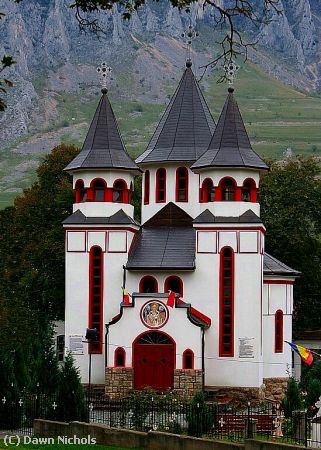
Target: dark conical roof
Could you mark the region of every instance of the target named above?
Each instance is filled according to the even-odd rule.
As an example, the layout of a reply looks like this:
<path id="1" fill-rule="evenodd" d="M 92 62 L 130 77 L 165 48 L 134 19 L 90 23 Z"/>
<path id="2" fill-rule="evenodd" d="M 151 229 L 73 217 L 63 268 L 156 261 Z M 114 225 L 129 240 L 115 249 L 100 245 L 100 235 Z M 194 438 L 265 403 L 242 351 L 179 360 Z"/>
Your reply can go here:
<path id="1" fill-rule="evenodd" d="M 269 169 L 265 162 L 261 158 L 252 148 L 243 120 L 233 93 L 234 89 L 230 88 L 229 93 L 221 114 L 213 136 L 207 151 L 192 165 L 191 169 L 196 169 L 208 167 L 244 167 L 255 168 L 265 170 Z"/>
<path id="2" fill-rule="evenodd" d="M 159 123 L 153 136 L 147 148 L 143 154 L 135 160 L 139 164 L 168 161 L 194 161 L 198 158 L 205 152 L 212 137 L 215 127 L 215 123 L 190 66 L 188 64 L 178 87 Z"/>
<path id="3" fill-rule="evenodd" d="M 64 170 L 87 169 L 113 169 L 140 170 L 133 160 L 129 156 L 122 140 L 116 119 L 107 95 L 107 90 L 102 90 L 103 94 L 100 100 L 82 148 L 80 152 L 68 165 Z"/>

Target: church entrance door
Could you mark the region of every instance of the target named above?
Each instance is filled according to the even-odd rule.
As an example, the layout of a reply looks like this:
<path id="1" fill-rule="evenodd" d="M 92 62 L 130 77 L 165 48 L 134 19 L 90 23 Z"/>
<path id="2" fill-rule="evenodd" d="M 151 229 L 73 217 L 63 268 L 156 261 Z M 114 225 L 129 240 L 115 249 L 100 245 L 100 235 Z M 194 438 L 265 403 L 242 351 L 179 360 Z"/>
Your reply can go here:
<path id="1" fill-rule="evenodd" d="M 154 331 L 145 333 L 137 338 L 133 345 L 133 358 L 134 380 L 134 385 L 135 389 L 141 389 L 148 386 L 154 389 L 163 390 L 173 387 L 174 377 L 175 355 L 175 345 L 170 337 L 163 333 Z"/>

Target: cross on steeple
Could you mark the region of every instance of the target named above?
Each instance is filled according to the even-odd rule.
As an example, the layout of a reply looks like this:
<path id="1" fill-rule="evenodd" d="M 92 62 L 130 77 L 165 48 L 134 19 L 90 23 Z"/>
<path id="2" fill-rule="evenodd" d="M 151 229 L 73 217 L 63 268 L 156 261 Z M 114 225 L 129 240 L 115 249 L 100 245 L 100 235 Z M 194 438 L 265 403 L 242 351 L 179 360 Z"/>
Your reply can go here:
<path id="1" fill-rule="evenodd" d="M 239 71 L 239 67 L 233 60 L 229 60 L 231 61 L 225 63 L 223 67 L 225 72 L 226 79 L 228 80 L 228 84 L 232 85 L 234 84 L 234 80 L 236 77 L 238 69 Z"/>
<path id="2" fill-rule="evenodd" d="M 100 66 L 98 66 L 96 70 L 99 75 L 100 80 L 102 87 L 103 91 L 107 89 L 107 81 L 111 79 L 111 75 L 112 71 L 111 67 L 107 66 L 107 64 L 106 62 L 102 62 Z"/>
<path id="3" fill-rule="evenodd" d="M 199 36 L 199 33 L 195 31 L 192 25 L 190 24 L 185 32 L 183 32 L 181 36 L 186 39 L 186 54 L 187 52 L 186 59 L 186 64 L 187 68 L 192 66 L 191 56 L 191 52 L 192 44 L 193 40 Z"/>

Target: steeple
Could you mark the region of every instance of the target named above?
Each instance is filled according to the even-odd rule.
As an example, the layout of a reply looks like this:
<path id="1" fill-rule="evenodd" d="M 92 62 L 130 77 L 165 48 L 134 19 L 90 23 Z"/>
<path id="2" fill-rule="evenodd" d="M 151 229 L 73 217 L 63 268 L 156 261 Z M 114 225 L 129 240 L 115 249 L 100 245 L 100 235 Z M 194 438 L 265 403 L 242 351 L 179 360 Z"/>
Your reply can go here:
<path id="1" fill-rule="evenodd" d="M 229 93 L 221 114 L 216 128 L 208 148 L 206 152 L 191 166 L 191 169 L 197 169 L 213 167 L 244 167 L 265 170 L 269 169 L 265 162 L 261 158 L 252 148 L 239 108 L 233 93 L 235 91 L 231 86 L 228 90 Z"/>
<path id="2" fill-rule="evenodd" d="M 129 156 L 122 140 L 116 119 L 107 95 L 107 88 L 102 88 L 102 95 L 82 148 L 80 152 L 68 165 L 65 170 L 69 171 L 79 169 L 119 169 L 133 171 L 138 171 L 140 170 L 133 160 Z"/>
<path id="3" fill-rule="evenodd" d="M 159 123 L 153 136 L 144 153 L 136 159 L 136 164 L 144 164 L 157 162 L 176 161 L 196 161 L 207 149 L 215 128 L 215 123 L 193 73 L 191 60 L 189 58 L 186 63 L 186 68 L 176 91 Z"/>

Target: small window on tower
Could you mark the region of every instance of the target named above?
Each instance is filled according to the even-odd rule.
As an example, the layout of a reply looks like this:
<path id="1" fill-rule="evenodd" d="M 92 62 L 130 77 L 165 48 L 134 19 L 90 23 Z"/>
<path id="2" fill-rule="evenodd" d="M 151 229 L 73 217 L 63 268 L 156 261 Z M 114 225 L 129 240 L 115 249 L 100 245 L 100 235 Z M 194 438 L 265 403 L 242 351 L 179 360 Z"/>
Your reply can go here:
<path id="1" fill-rule="evenodd" d="M 176 174 L 176 201 L 179 202 L 184 202 L 188 201 L 188 171 L 185 167 L 181 167 L 177 169 Z"/>
<path id="2" fill-rule="evenodd" d="M 254 180 L 250 179 L 248 179 L 244 181 L 242 188 L 242 193 L 241 197 L 242 201 L 251 202 L 257 202 L 256 187 Z"/>
<path id="3" fill-rule="evenodd" d="M 65 336 L 63 335 L 58 335 L 57 338 L 57 358 L 59 362 L 65 361 L 64 360 L 64 356 L 65 340 Z"/>
<path id="4" fill-rule="evenodd" d="M 156 177 L 156 202 L 161 203 L 166 201 L 166 170 L 163 168 L 161 168 L 157 170 Z"/>
<path id="5" fill-rule="evenodd" d="M 125 194 L 127 190 L 127 186 L 125 181 L 121 180 L 116 180 L 113 186 L 113 202 L 124 203 L 126 203 L 125 198 Z"/>
<path id="6" fill-rule="evenodd" d="M 102 180 L 95 180 L 92 186 L 93 190 L 93 201 L 99 202 L 100 201 L 104 201 L 105 197 L 105 189 L 106 185 L 104 181 Z"/>
<path id="7" fill-rule="evenodd" d="M 188 349 L 184 351 L 183 356 L 183 369 L 194 369 L 194 353 L 189 349 Z"/>
<path id="8" fill-rule="evenodd" d="M 235 183 L 232 179 L 228 178 L 227 178 L 223 180 L 221 185 L 222 195 L 222 201 L 233 201 L 235 200 L 235 196 L 236 188 Z"/>
<path id="9" fill-rule="evenodd" d="M 213 202 L 215 197 L 215 190 L 212 179 L 207 178 L 203 181 L 201 191 L 201 202 L 207 203 L 209 202 Z"/>
<path id="10" fill-rule="evenodd" d="M 164 291 L 165 292 L 171 291 L 175 293 L 181 295 L 179 296 L 183 297 L 183 283 L 181 279 L 179 277 L 175 276 L 170 276 L 165 280 Z"/>

